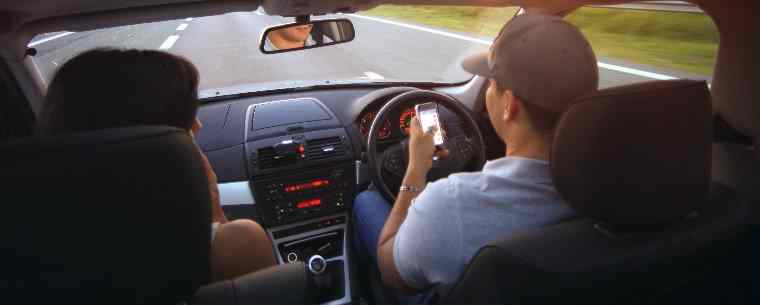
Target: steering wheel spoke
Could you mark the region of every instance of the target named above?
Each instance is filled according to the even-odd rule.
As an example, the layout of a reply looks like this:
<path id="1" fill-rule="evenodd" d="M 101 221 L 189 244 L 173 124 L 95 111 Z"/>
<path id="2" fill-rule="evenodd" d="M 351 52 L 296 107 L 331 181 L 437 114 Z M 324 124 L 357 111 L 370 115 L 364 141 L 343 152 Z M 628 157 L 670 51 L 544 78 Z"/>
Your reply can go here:
<path id="1" fill-rule="evenodd" d="M 475 156 L 476 150 L 475 144 L 471 137 L 463 135 L 451 139 L 450 142 L 451 144 L 449 149 L 452 156 L 457 159 L 461 166 L 465 165 Z"/>
<path id="2" fill-rule="evenodd" d="M 401 144 L 401 142 L 387 149 L 383 152 L 381 157 L 382 161 L 382 165 L 384 170 L 394 175 L 398 178 L 403 178 L 406 169 L 407 163 L 405 156 L 405 151 Z"/>

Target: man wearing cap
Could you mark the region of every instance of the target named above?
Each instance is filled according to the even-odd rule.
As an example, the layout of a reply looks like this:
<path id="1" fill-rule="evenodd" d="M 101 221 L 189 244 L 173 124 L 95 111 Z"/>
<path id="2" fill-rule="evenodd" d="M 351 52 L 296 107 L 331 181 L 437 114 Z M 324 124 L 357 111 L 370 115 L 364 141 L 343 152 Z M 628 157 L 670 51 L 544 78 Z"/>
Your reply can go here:
<path id="1" fill-rule="evenodd" d="M 493 127 L 506 146 L 505 157 L 487 162 L 481 172 L 455 174 L 426 185 L 425 177 L 432 165 L 431 159 L 436 154 L 431 133 L 423 133 L 416 119 L 412 122 L 409 163 L 401 189 L 392 208 L 377 192 L 367 191 L 360 194 L 354 204 L 356 244 L 360 251 L 369 254 L 377 265 L 385 284 L 407 293 L 422 292 L 435 285 L 454 283 L 478 249 L 490 241 L 508 238 L 512 234 L 552 225 L 572 217 L 574 213 L 562 200 L 552 183 L 548 160 L 555 127 L 562 113 L 569 108 L 577 97 L 598 89 L 598 69 L 595 56 L 588 42 L 578 29 L 556 16 L 525 14 L 516 17 L 504 27 L 492 46 L 490 52 L 470 57 L 463 62 L 463 68 L 471 73 L 489 78 L 489 85 L 486 95 L 486 107 Z"/>

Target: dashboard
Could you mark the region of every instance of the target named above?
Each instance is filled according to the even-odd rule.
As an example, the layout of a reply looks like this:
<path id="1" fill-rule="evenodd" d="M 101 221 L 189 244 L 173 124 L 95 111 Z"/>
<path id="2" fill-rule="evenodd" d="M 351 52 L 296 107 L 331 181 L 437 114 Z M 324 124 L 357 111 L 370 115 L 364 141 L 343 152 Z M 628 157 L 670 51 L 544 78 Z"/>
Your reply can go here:
<path id="1" fill-rule="evenodd" d="M 399 138 L 404 136 L 408 136 L 411 120 L 415 115 L 414 108 L 410 106 L 397 113 L 392 113 L 389 118 L 384 121 L 379 133 L 380 140 L 386 140 L 394 138 Z M 360 132 L 365 139 L 368 135 L 372 124 L 378 112 L 378 109 L 372 109 L 364 111 L 357 122 Z"/>
<path id="2" fill-rule="evenodd" d="M 344 87 L 310 89 L 287 91 L 276 91 L 254 95 L 221 98 L 202 104 L 199 110 L 198 116 L 204 126 L 198 134 L 196 140 L 201 149 L 205 152 L 217 175 L 220 183 L 248 181 L 253 174 L 246 164 L 247 160 L 245 144 L 251 139 L 246 139 L 246 127 L 250 128 L 247 113 L 250 106 L 288 99 L 311 98 L 318 100 L 332 117 L 330 128 L 340 128 L 345 130 L 354 160 L 360 160 L 364 145 L 366 145 L 366 135 L 377 112 L 392 97 L 413 88 L 408 87 L 368 86 Z M 441 87 L 432 87 L 420 86 L 415 88 L 438 91 L 452 96 L 477 113 L 484 109 L 481 90 L 486 83 L 484 78 L 475 77 L 471 82 L 461 85 Z M 385 124 L 384 141 L 389 142 L 402 139 L 407 132 L 408 122 L 414 113 L 413 104 L 398 108 L 398 112 L 389 114 L 389 118 Z M 442 121 L 446 124 L 446 111 L 441 111 Z M 364 182 L 364 171 L 360 171 L 359 181 Z M 310 124 L 300 124 L 308 129 Z M 273 113 L 281 109 L 274 108 Z M 276 136 L 265 136 L 270 139 Z"/>
<path id="3" fill-rule="evenodd" d="M 414 107 L 416 103 L 412 103 L 391 112 L 388 117 L 383 123 L 378 135 L 380 144 L 392 142 L 396 142 L 408 136 L 411 124 L 411 120 L 417 115 Z M 360 114 L 355 123 L 362 137 L 362 142 L 366 143 L 372 124 L 380 109 L 387 101 L 384 100 L 379 103 L 367 106 Z M 440 108 L 441 120 L 441 126 L 445 134 L 449 134 L 449 127 L 459 125 L 453 122 L 458 120 L 453 113 L 444 108 Z"/>

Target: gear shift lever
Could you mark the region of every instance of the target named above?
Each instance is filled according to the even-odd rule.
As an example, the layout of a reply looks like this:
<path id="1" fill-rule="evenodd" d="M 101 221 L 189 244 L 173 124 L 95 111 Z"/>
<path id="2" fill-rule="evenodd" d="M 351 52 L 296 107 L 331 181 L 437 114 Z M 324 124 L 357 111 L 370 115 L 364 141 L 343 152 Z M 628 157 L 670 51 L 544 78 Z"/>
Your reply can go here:
<path id="1" fill-rule="evenodd" d="M 309 270 L 313 275 L 318 276 L 322 274 L 326 271 L 327 265 L 326 261 L 325 260 L 322 256 L 318 255 L 314 255 L 309 258 L 308 262 L 307 267 Z"/>
<path id="2" fill-rule="evenodd" d="M 327 272 L 327 263 L 323 257 L 319 255 L 314 255 L 309 258 L 306 266 L 309 271 L 312 275 L 312 279 L 318 296 L 317 299 L 320 300 L 324 300 L 329 299 L 330 294 L 333 289 L 333 280 L 330 272 Z"/>

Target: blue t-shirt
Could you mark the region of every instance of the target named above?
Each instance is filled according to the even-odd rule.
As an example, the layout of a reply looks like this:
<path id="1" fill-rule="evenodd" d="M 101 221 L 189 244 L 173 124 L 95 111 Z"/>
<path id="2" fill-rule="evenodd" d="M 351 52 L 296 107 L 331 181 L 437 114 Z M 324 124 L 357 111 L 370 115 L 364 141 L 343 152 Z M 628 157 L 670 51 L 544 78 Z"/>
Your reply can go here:
<path id="1" fill-rule="evenodd" d="M 508 238 L 512 234 L 553 224 L 572 217 L 574 213 L 570 207 L 565 205 L 553 185 L 547 161 L 515 157 L 505 157 L 486 163 L 482 172 L 455 174 L 430 184 L 411 204 L 406 218 L 395 237 L 394 256 L 396 267 L 406 284 L 417 289 L 424 289 L 437 284 L 449 284 L 456 281 L 470 260 L 481 247 L 491 241 Z"/>

